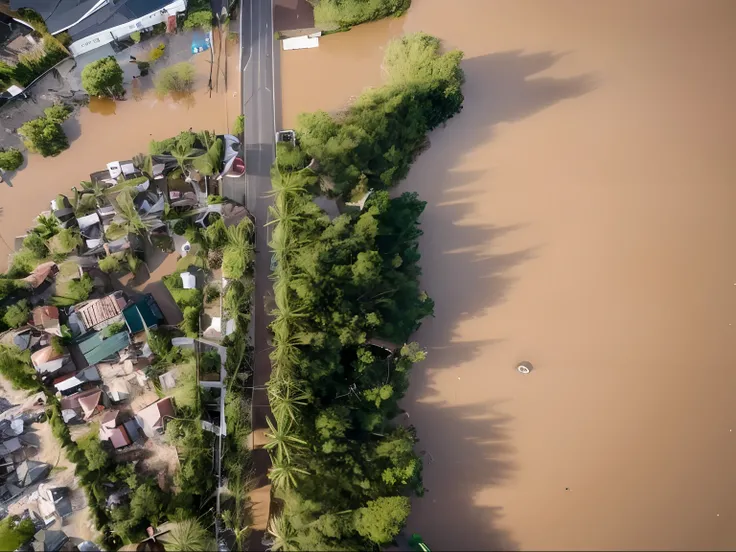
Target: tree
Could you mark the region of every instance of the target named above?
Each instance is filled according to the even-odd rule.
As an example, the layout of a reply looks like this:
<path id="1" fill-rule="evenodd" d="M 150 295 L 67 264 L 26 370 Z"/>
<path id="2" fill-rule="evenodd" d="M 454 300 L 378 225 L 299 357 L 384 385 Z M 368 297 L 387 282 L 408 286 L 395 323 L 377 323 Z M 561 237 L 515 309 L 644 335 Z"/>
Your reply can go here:
<path id="1" fill-rule="evenodd" d="M 0 372 L 11 384 L 14 388 L 19 389 L 34 390 L 39 388 L 36 371 L 30 363 L 30 351 L 20 351 L 17 347 L 4 345 L 0 344 Z"/>
<path id="2" fill-rule="evenodd" d="M 106 191 L 106 186 L 104 186 L 99 182 L 82 181 L 80 184 L 85 191 L 92 195 L 93 198 L 97 207 L 102 207 L 107 204 Z"/>
<path id="3" fill-rule="evenodd" d="M 295 465 L 291 460 L 285 457 L 282 458 L 271 456 L 272 466 L 269 471 L 268 477 L 272 482 L 275 489 L 288 489 L 297 485 L 296 477 L 300 475 L 309 475 L 308 471 Z"/>
<path id="4" fill-rule="evenodd" d="M 121 263 L 119 257 L 115 255 L 109 255 L 104 258 L 98 262 L 98 266 L 100 270 L 108 274 L 119 272 L 121 269 Z"/>
<path id="5" fill-rule="evenodd" d="M 6 150 L 0 150 L 0 169 L 7 171 L 15 171 L 23 164 L 23 156 L 21 152 L 13 147 Z"/>
<path id="6" fill-rule="evenodd" d="M 166 550 L 170 551 L 185 552 L 199 552 L 205 550 L 215 549 L 215 544 L 210 534 L 201 524 L 197 518 L 178 518 L 173 523 L 171 530 L 164 536 L 161 539 Z"/>
<path id="7" fill-rule="evenodd" d="M 296 533 L 287 519 L 282 515 L 271 518 L 268 527 L 268 534 L 272 537 L 273 541 L 269 549 L 273 552 L 288 552 L 294 550 L 298 550 L 298 544 L 296 541 Z"/>
<path id="8" fill-rule="evenodd" d="M 0 550 L 15 550 L 25 543 L 31 540 L 35 532 L 35 528 L 31 519 L 25 519 L 21 521 L 18 516 L 9 516 L 0 521 Z"/>
<path id="9" fill-rule="evenodd" d="M 392 16 L 397 17 L 406 12 L 411 4 L 411 0 L 309 0 L 314 6 L 315 24 L 320 28 L 328 30 L 339 28 L 349 28 L 355 25 Z"/>
<path id="10" fill-rule="evenodd" d="M 23 247 L 31 251 L 36 258 L 41 259 L 45 258 L 49 252 L 46 242 L 41 236 L 32 232 L 26 236 L 23 241 Z"/>
<path id="11" fill-rule="evenodd" d="M 403 527 L 410 512 L 410 503 L 409 498 L 401 496 L 379 498 L 368 502 L 367 506 L 359 509 L 354 514 L 354 525 L 358 533 L 378 545 L 382 545 L 390 543 Z"/>
<path id="12" fill-rule="evenodd" d="M 23 139 L 23 143 L 30 151 L 39 153 L 44 157 L 57 155 L 69 147 L 68 140 L 61 126 L 61 122 L 67 118 L 72 111 L 60 104 L 45 109 L 45 116 L 30 120 L 19 127 L 17 132 Z"/>
<path id="13" fill-rule="evenodd" d="M 190 30 L 200 28 L 204 30 L 208 30 L 212 28 L 212 12 L 209 10 L 204 10 L 202 11 L 196 11 L 188 14 L 184 21 L 183 25 L 186 30 Z"/>
<path id="14" fill-rule="evenodd" d="M 242 137 L 244 133 L 245 118 L 242 114 L 237 116 L 233 126 L 232 133 L 236 136 Z"/>
<path id="15" fill-rule="evenodd" d="M 113 201 L 115 205 L 117 214 L 115 222 L 124 235 L 133 234 L 144 236 L 150 241 L 150 232 L 160 223 L 151 217 L 142 217 L 138 212 L 131 195 L 127 190 L 122 190 Z"/>
<path id="16" fill-rule="evenodd" d="M 0 61 L 0 88 L 5 89 L 9 88 L 14 82 L 15 76 L 13 67 L 3 61 Z"/>
<path id="17" fill-rule="evenodd" d="M 277 458 L 281 459 L 284 458 L 291 462 L 291 449 L 297 450 L 302 449 L 306 446 L 307 442 L 293 435 L 292 422 L 290 418 L 285 418 L 275 423 L 268 416 L 266 419 L 269 430 L 265 434 L 269 441 L 264 446 L 269 452 L 274 450 Z"/>
<path id="18" fill-rule="evenodd" d="M 36 220 L 36 227 L 33 228 L 32 232 L 40 236 L 42 239 L 47 240 L 56 235 L 62 229 L 59 225 L 58 220 L 55 216 L 40 214 Z"/>
<path id="19" fill-rule="evenodd" d="M 65 255 L 70 253 L 78 247 L 82 245 L 82 239 L 78 230 L 73 228 L 64 228 L 55 236 L 49 241 L 49 248 L 52 253 L 60 255 Z"/>
<path id="20" fill-rule="evenodd" d="M 88 64 L 84 68 L 81 75 L 82 79 L 82 85 L 86 92 L 91 96 L 101 96 L 119 99 L 123 97 L 125 93 L 123 85 L 123 71 L 114 56 L 109 56 Z"/>
<path id="21" fill-rule="evenodd" d="M 269 402 L 273 413 L 277 420 L 290 420 L 295 424 L 298 420 L 298 416 L 299 408 L 307 405 L 308 396 L 303 391 L 297 382 L 285 377 L 277 378 L 272 378 L 268 384 L 268 390 Z"/>
<path id="22" fill-rule="evenodd" d="M 196 75 L 196 71 L 192 63 L 186 62 L 182 62 L 163 69 L 159 71 L 158 76 L 155 80 L 155 88 L 158 94 L 164 96 L 167 94 L 185 94 L 191 91 L 195 81 Z"/>
<path id="23" fill-rule="evenodd" d="M 130 513 L 132 518 L 137 520 L 146 521 L 155 526 L 159 523 L 161 514 L 164 509 L 164 495 L 155 482 L 149 480 L 135 488 L 130 503 Z"/>
<path id="24" fill-rule="evenodd" d="M 16 328 L 24 325 L 28 322 L 30 314 L 30 306 L 27 300 L 22 300 L 10 306 L 9 306 L 3 317 L 3 321 L 11 328 Z"/>

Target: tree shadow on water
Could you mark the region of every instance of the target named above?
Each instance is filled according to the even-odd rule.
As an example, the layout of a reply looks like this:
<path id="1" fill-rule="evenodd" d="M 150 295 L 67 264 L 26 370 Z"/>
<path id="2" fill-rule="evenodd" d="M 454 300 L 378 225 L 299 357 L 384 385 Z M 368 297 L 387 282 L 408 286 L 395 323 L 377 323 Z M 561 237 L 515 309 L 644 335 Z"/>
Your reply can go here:
<path id="1" fill-rule="evenodd" d="M 494 343 L 504 340 L 496 328 L 488 328 L 487 340 L 463 341 L 458 328 L 461 323 L 483 316 L 489 309 L 504 302 L 514 280 L 512 269 L 538 255 L 541 244 L 495 253 L 495 244 L 503 237 L 524 228 L 525 222 L 502 226 L 486 220 L 477 224 L 480 201 L 493 201 L 495 191 L 505 184 L 493 180 L 494 150 L 490 146 L 499 125 L 527 118 L 558 102 L 578 97 L 594 89 L 596 81 L 588 75 L 560 79 L 533 76 L 552 67 L 562 55 L 548 52 L 527 55 L 518 50 L 469 58 L 461 63 L 466 75 L 464 110 L 430 135 L 431 147 L 419 156 L 399 191 L 416 191 L 428 204 L 422 218 L 423 236 L 420 241 L 422 285 L 435 302 L 435 317 L 426 320 L 414 338 L 428 349 L 428 359 L 414 368 L 409 392 L 403 403 L 419 433 L 418 451 L 425 449 L 425 486 L 430 490 L 423 499 L 415 500 L 407 531 L 420 533 L 431 547 L 443 550 L 515 550 L 520 546 L 502 526 L 503 507 L 478 506 L 475 499 L 479 493 L 508 481 L 515 469 L 508 416 L 498 412 L 499 403 L 490 394 L 486 402 L 460 406 L 447 401 L 449 392 L 437 388 L 436 377 L 440 371 L 456 368 L 492 351 Z M 461 168 L 468 155 L 482 146 L 487 157 L 472 156 L 472 171 Z M 486 369 L 493 371 L 491 356 Z M 480 376 L 476 386 L 487 383 Z"/>

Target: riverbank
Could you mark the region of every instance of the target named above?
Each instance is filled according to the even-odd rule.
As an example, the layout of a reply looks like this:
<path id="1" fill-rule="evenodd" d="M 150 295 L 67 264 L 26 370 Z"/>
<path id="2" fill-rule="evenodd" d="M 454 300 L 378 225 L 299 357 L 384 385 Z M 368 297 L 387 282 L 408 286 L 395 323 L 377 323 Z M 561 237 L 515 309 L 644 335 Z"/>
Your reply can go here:
<path id="1" fill-rule="evenodd" d="M 734 442 L 728 392 L 734 385 L 731 315 L 734 311 L 736 262 L 730 243 L 736 233 L 733 144 L 735 83 L 728 70 L 736 56 L 732 32 L 736 12 L 729 2 L 600 2 L 596 4 L 468 1 L 448 18 L 446 2 L 415 0 L 395 32 L 424 31 L 465 52 L 465 111 L 431 136 L 432 147 L 420 156 L 399 191 L 416 190 L 428 204 L 422 219 L 422 285 L 436 301 L 436 317 L 426 322 L 414 338 L 430 349 L 426 362 L 415 369 L 405 407 L 419 432 L 427 494 L 415 501 L 407 529 L 437 549 L 734 549 L 736 536 L 728 521 L 736 515 L 736 499 L 732 498 Z M 335 112 L 364 87 L 379 84 L 383 42 L 361 39 L 361 27 L 322 39 L 319 49 L 282 53 L 283 127 L 291 127 L 297 112 L 321 108 Z M 292 86 L 317 70 L 322 76 L 305 92 Z M 536 371 L 524 377 L 513 369 L 518 360 L 532 360 Z M 372 56 L 346 63 L 353 47 Z"/>

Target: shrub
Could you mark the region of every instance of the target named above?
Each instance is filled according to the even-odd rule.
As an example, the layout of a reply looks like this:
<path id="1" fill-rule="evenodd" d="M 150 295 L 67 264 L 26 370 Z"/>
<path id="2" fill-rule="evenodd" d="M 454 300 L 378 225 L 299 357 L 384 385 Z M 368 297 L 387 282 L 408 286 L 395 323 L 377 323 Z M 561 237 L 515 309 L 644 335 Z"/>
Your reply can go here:
<path id="1" fill-rule="evenodd" d="M 276 146 L 276 157 L 279 168 L 283 171 L 297 171 L 302 169 L 308 165 L 309 161 L 309 156 L 298 147 L 300 146 L 294 146 L 290 143 L 280 142 Z"/>
<path id="2" fill-rule="evenodd" d="M 136 64 L 139 71 L 140 76 L 145 76 L 149 73 L 150 67 L 150 63 L 145 61 L 137 61 Z"/>
<path id="3" fill-rule="evenodd" d="M 103 337 L 107 338 L 122 332 L 126 330 L 127 327 L 125 322 L 119 321 L 120 322 L 115 322 L 105 327 L 102 332 Z"/>
<path id="4" fill-rule="evenodd" d="M 188 62 L 182 62 L 166 68 L 159 72 L 158 77 L 155 82 L 155 86 L 156 90 L 159 95 L 174 94 L 182 94 L 190 92 L 194 84 L 196 73 L 194 65 Z"/>
<path id="5" fill-rule="evenodd" d="M 199 322 L 200 308 L 191 306 L 184 308 L 181 326 L 182 331 L 189 337 L 198 337 L 199 333 Z"/>
<path id="6" fill-rule="evenodd" d="M 98 262 L 98 266 L 100 270 L 108 274 L 119 272 L 121 269 L 121 263 L 119 257 L 115 255 L 109 255 Z"/>
<path id="7" fill-rule="evenodd" d="M 208 10 L 198 11 L 188 14 L 183 24 L 183 25 L 186 30 L 190 30 L 200 28 L 204 30 L 208 30 L 212 28 L 212 12 Z"/>
<path id="8" fill-rule="evenodd" d="M 209 195 L 207 198 L 207 204 L 209 205 L 222 204 L 225 202 L 225 198 L 219 195 Z"/>
<path id="9" fill-rule="evenodd" d="M 55 236 L 48 243 L 50 251 L 55 254 L 64 255 L 68 254 L 78 247 L 82 244 L 82 240 L 78 230 L 71 228 L 63 229 Z"/>
<path id="10" fill-rule="evenodd" d="M 242 136 L 244 133 L 245 118 L 242 114 L 237 117 L 233 126 L 232 133 L 237 136 Z"/>
<path id="11" fill-rule="evenodd" d="M 220 367 L 222 362 L 219 353 L 215 350 L 209 350 L 202 354 L 200 364 L 200 370 L 205 373 L 216 373 L 220 371 Z"/>
<path id="12" fill-rule="evenodd" d="M 22 300 L 10 306 L 9 306 L 3 317 L 3 320 L 8 327 L 15 328 L 25 325 L 28 321 L 30 314 L 30 306 L 27 300 Z"/>
<path id="13" fill-rule="evenodd" d="M 130 38 L 132 39 L 135 44 L 139 43 L 141 39 L 141 34 L 139 31 L 135 31 L 130 34 Z"/>
<path id="14" fill-rule="evenodd" d="M 20 126 L 17 132 L 23 139 L 24 145 L 32 152 L 40 153 L 44 157 L 57 155 L 69 147 L 69 142 L 61 126 L 61 122 L 66 119 L 71 111 L 64 106 L 58 104 L 45 110 L 46 115 L 29 121 Z"/>
<path id="15" fill-rule="evenodd" d="M 87 300 L 94 288 L 94 283 L 91 277 L 86 273 L 80 280 L 73 280 L 68 283 L 64 296 L 59 296 L 52 298 L 52 303 L 57 306 L 68 306 Z"/>
<path id="16" fill-rule="evenodd" d="M 109 56 L 93 62 L 85 66 L 82 72 L 82 86 L 89 95 L 94 96 L 101 96 L 115 98 L 120 98 L 125 94 L 125 90 L 123 86 L 123 71 L 114 56 Z"/>
<path id="17" fill-rule="evenodd" d="M 39 235 L 35 233 L 30 233 L 23 241 L 23 247 L 32 252 L 35 257 L 42 259 L 48 255 L 49 251 L 45 240 Z"/>
<path id="18" fill-rule="evenodd" d="M 217 285 L 213 284 L 208 284 L 205 288 L 204 293 L 205 303 L 209 303 L 220 297 L 220 289 Z"/>
<path id="19" fill-rule="evenodd" d="M 154 62 L 161 58 L 164 55 L 166 47 L 164 43 L 160 43 L 156 48 L 152 49 L 149 58 L 150 62 Z"/>
<path id="20" fill-rule="evenodd" d="M 53 351 L 57 354 L 65 354 L 65 347 L 62 338 L 54 335 L 51 339 L 50 345 L 51 345 Z"/>
<path id="21" fill-rule="evenodd" d="M 22 54 L 18 56 L 18 62 L 13 68 L 13 81 L 17 83 L 21 86 L 26 87 L 33 81 L 64 59 L 68 57 L 68 53 L 59 41 L 50 36 L 46 35 L 43 39 L 43 44 L 42 49 L 38 49 L 26 54 Z"/>
<path id="22" fill-rule="evenodd" d="M 188 229 L 188 225 L 186 221 L 182 219 L 178 219 L 180 220 L 175 221 L 172 226 L 172 230 L 176 235 L 183 236 Z"/>
<path id="23" fill-rule="evenodd" d="M 21 152 L 15 148 L 11 148 L 6 150 L 0 150 L 0 169 L 7 171 L 15 171 L 23 164 L 23 156 Z"/>

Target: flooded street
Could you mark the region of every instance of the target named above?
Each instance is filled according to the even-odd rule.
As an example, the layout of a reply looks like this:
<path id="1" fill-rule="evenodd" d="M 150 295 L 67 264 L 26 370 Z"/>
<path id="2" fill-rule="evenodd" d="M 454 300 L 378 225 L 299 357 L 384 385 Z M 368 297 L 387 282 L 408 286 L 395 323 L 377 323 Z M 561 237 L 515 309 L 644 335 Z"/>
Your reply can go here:
<path id="1" fill-rule="evenodd" d="M 81 108 L 80 113 L 63 124 L 70 141 L 70 148 L 56 157 L 44 158 L 37 154 L 28 154 L 27 165 L 12 178 L 12 187 L 0 184 L 0 235 L 12 246 L 13 238 L 32 226 L 32 220 L 39 212 L 49 209 L 49 202 L 60 193 L 68 193 L 72 186 L 79 186 L 80 181 L 89 179 L 90 173 L 105 169 L 107 162 L 131 158 L 138 153 L 147 153 L 150 139 L 160 140 L 177 134 L 192 127 L 195 131 L 212 130 L 221 133 L 229 130 L 240 112 L 240 93 L 237 46 L 230 45 L 228 53 L 228 92 L 224 91 L 223 77 L 219 82 L 220 92 L 213 91 L 210 98 L 207 88 L 210 71 L 210 52 L 199 54 L 192 60 L 197 68 L 197 82 L 191 95 L 173 100 L 169 98 L 159 99 L 151 88 L 150 80 L 142 87 L 129 86 L 125 101 L 115 102 L 108 100 L 93 99 L 88 107 Z M 5 270 L 7 263 L 7 247 L 0 243 L 0 269 Z"/>
<path id="2" fill-rule="evenodd" d="M 465 52 L 465 110 L 431 135 L 432 147 L 420 156 L 400 191 L 416 190 L 428 203 L 423 219 L 423 285 L 436 302 L 436 317 L 426 322 L 415 338 L 430 350 L 427 361 L 416 367 L 405 405 L 425 453 L 425 498 L 416 499 L 406 532 L 419 532 L 432 549 L 654 549 L 733 550 L 736 546 L 736 418 L 731 407 L 736 381 L 734 339 L 736 328 L 736 202 L 735 109 L 736 5 L 729 1 L 570 1 L 414 0 L 407 16 L 321 39 L 319 50 L 281 52 L 283 127 L 293 126 L 297 112 L 316 109 L 337 110 L 362 89 L 380 83 L 380 62 L 387 39 L 403 32 L 424 31 Z M 534 363 L 532 374 L 522 376 L 513 369 L 521 359 Z"/>

